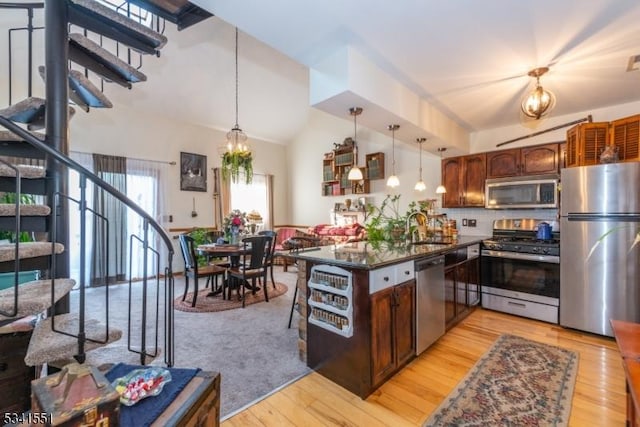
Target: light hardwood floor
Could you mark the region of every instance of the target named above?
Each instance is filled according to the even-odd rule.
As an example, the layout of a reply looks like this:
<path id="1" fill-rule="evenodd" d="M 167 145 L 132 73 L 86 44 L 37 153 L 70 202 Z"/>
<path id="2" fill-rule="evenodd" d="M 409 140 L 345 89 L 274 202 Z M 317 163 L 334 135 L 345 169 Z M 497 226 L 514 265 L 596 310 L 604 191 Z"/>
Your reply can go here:
<path id="1" fill-rule="evenodd" d="M 249 426 L 420 426 L 497 338 L 502 334 L 508 333 L 573 350 L 579 353 L 579 369 L 572 402 L 570 426 L 624 426 L 626 405 L 624 372 L 618 351 L 614 340 L 566 329 L 558 326 L 482 309 L 478 309 L 458 325 L 365 400 L 358 397 L 316 373 L 310 374 L 222 423 L 222 427 Z"/>

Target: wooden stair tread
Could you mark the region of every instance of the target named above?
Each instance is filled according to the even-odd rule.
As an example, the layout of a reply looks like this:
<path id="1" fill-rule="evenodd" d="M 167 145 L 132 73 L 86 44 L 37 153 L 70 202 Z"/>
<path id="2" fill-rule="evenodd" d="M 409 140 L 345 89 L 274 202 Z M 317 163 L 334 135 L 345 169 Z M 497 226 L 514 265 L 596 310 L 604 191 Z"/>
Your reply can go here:
<path id="1" fill-rule="evenodd" d="M 22 142 L 25 140 L 24 139 L 7 130 L 0 130 L 0 142 Z M 31 132 L 34 136 L 44 142 L 45 136 L 43 133 Z"/>
<path id="2" fill-rule="evenodd" d="M 140 23 L 94 0 L 69 0 L 69 22 L 92 31 L 124 44 L 136 51 L 145 54 L 154 54 L 167 43 L 167 38 L 163 35 Z"/>
<path id="3" fill-rule="evenodd" d="M 35 97 L 29 97 L 0 111 L 0 115 L 15 122 L 28 124 L 31 129 L 43 128 L 45 125 L 45 105 L 46 103 L 44 99 Z M 69 106 L 69 117 L 71 118 L 75 113 L 75 109 Z"/>
<path id="4" fill-rule="evenodd" d="M 18 254 L 20 259 L 34 258 L 36 257 L 52 255 L 52 246 L 51 242 L 21 242 L 19 245 L 19 252 Z M 13 261 L 15 260 L 15 244 L 11 243 L 7 244 L 0 244 L 0 262 Z M 60 255 L 64 250 L 64 246 L 59 243 L 55 243 L 55 253 Z"/>
<path id="5" fill-rule="evenodd" d="M 11 317 L 0 315 L 0 321 L 15 318 L 27 316 L 40 313 L 51 307 L 51 280 L 37 280 L 18 285 L 18 311 L 16 315 Z M 12 312 L 14 308 L 14 300 L 15 290 L 13 286 L 6 289 L 0 290 L 0 311 L 6 313 Z M 69 293 L 76 283 L 74 279 L 55 279 L 55 289 L 54 298 L 56 302 Z"/>
<path id="6" fill-rule="evenodd" d="M 112 108 L 113 105 L 100 89 L 95 86 L 83 73 L 77 70 L 69 70 L 68 83 L 69 81 L 69 98 L 78 106 L 88 112 L 90 108 Z M 45 66 L 39 66 L 38 69 L 40 75 L 46 84 Z"/>
<path id="7" fill-rule="evenodd" d="M 34 179 L 44 178 L 46 174 L 46 170 L 42 167 L 29 165 L 19 165 L 13 165 L 18 171 L 21 178 Z M 7 165 L 3 164 L 0 164 L 0 177 L 16 177 L 16 171 Z"/>
<path id="8" fill-rule="evenodd" d="M 148 80 L 146 75 L 111 53 L 83 35 L 78 33 L 73 33 L 69 35 L 69 59 L 78 64 L 89 69 L 107 81 L 116 83 L 124 87 L 131 88 L 131 84 Z"/>
<path id="9" fill-rule="evenodd" d="M 47 318 L 37 324 L 34 329 L 24 361 L 27 366 L 34 366 L 56 360 L 71 359 L 78 351 L 78 339 L 52 330 L 52 318 Z M 108 339 L 108 343 L 119 340 L 123 334 L 121 330 L 111 327 L 107 337 L 105 324 L 95 319 L 85 319 L 85 332 L 88 339 L 104 341 Z M 55 316 L 55 329 L 77 335 L 79 324 L 78 314 L 68 313 Z M 107 345 L 86 340 L 85 345 L 85 352 Z"/>
<path id="10" fill-rule="evenodd" d="M 140 6 L 140 7 L 177 25 L 178 30 L 182 30 L 213 16 L 211 13 L 188 1 L 147 0 L 130 0 L 131 3 Z"/>
<path id="11" fill-rule="evenodd" d="M 32 204 L 20 204 L 20 216 L 47 216 L 51 213 L 51 209 L 48 205 Z M 16 205 L 12 203 L 0 203 L 0 217 L 12 217 L 16 215 Z"/>

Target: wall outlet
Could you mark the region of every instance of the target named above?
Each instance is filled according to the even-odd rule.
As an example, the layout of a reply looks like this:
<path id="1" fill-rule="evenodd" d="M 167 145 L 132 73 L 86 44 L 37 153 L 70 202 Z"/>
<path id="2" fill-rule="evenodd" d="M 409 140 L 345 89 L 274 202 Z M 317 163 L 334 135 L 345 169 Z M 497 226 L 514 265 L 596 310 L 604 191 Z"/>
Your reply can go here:
<path id="1" fill-rule="evenodd" d="M 467 226 L 468 224 L 468 220 L 466 219 L 462 219 L 462 226 Z"/>
<path id="2" fill-rule="evenodd" d="M 471 227 L 476 227 L 477 223 L 476 219 L 468 219 L 468 226 Z"/>

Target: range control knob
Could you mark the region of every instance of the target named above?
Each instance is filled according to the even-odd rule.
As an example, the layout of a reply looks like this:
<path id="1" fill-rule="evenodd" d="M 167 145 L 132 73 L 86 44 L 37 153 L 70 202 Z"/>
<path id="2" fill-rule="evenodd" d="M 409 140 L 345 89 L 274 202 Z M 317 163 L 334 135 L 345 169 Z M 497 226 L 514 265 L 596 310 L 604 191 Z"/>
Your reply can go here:
<path id="1" fill-rule="evenodd" d="M 544 254 L 548 254 L 549 252 L 549 248 L 543 248 L 543 252 Z"/>
<path id="2" fill-rule="evenodd" d="M 538 247 L 533 247 L 532 249 L 532 253 L 538 253 L 540 250 L 540 248 Z"/>

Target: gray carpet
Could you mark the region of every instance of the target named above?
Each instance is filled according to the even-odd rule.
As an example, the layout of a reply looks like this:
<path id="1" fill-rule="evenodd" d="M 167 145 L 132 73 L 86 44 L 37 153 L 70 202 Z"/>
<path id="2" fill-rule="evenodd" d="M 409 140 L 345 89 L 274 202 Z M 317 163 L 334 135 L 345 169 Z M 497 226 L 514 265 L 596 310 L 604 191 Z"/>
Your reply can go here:
<path id="1" fill-rule="evenodd" d="M 196 367 L 206 370 L 220 372 L 222 377 L 221 388 L 221 417 L 226 418 L 255 401 L 264 397 L 276 389 L 309 372 L 305 364 L 298 359 L 297 339 L 298 335 L 297 323 L 298 315 L 294 313 L 294 319 L 291 330 L 286 328 L 297 275 L 294 267 L 285 273 L 280 266 L 275 268 L 276 281 L 285 283 L 289 288 L 286 294 L 272 300 L 251 305 L 243 309 L 206 313 L 188 313 L 175 310 L 175 330 L 176 342 L 175 367 Z M 96 351 L 96 355 L 101 354 L 110 356 L 112 362 L 138 363 L 132 353 L 123 353 L 121 349 L 126 347 L 126 313 L 128 285 L 117 285 L 110 288 L 111 313 L 110 320 L 114 326 L 124 329 L 123 339 L 111 345 L 110 351 Z M 101 316 L 103 312 L 99 300 L 105 290 L 97 288 L 88 290 L 87 295 L 90 317 Z M 177 277 L 175 287 L 176 295 L 182 295 L 184 284 L 183 277 Z M 93 360 L 89 352 L 88 362 L 95 364 L 108 362 L 105 360 Z M 164 365 L 162 355 L 151 365 Z M 78 291 L 74 291 L 72 301 L 76 300 Z"/>

